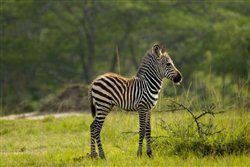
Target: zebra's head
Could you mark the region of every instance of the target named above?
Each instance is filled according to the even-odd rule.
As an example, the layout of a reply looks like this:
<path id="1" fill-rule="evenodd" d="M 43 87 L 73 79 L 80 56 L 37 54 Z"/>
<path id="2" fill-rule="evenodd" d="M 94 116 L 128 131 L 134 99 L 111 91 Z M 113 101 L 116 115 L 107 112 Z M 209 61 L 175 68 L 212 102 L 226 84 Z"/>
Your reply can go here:
<path id="1" fill-rule="evenodd" d="M 167 78 L 171 80 L 174 83 L 179 85 L 182 81 L 182 76 L 180 72 L 175 66 L 172 60 L 168 54 L 165 48 L 161 47 L 157 44 L 155 44 L 152 48 L 152 52 L 156 57 L 158 61 L 159 65 L 159 70 L 162 76 Z"/>

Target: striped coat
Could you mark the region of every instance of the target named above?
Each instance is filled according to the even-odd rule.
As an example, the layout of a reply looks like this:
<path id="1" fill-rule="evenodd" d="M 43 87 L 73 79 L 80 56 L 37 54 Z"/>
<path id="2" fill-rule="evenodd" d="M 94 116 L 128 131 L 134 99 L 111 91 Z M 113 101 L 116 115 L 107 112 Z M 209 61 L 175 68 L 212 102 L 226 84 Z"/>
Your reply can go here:
<path id="1" fill-rule="evenodd" d="M 151 50 L 147 52 L 137 73 L 134 77 L 130 78 L 126 78 L 114 73 L 107 73 L 96 78 L 92 83 L 90 91 L 90 102 L 92 114 L 95 119 L 94 120 L 90 127 L 91 133 L 91 156 L 95 157 L 97 154 L 95 150 L 95 144 L 96 142 L 99 150 L 99 156 L 104 159 L 105 157 L 100 138 L 100 134 L 105 118 L 114 106 L 116 106 L 122 109 L 129 111 L 138 111 L 139 115 L 140 130 L 139 131 L 139 145 L 137 155 L 141 157 L 142 151 L 142 146 L 143 138 L 146 137 L 147 145 L 147 153 L 150 158 L 152 154 L 150 143 L 151 128 L 150 121 L 150 111 L 152 107 L 156 104 L 163 80 L 165 77 L 170 79 L 175 83 L 180 83 L 182 79 L 181 73 L 177 70 L 172 61 L 165 50 L 158 45 L 154 45 Z"/>

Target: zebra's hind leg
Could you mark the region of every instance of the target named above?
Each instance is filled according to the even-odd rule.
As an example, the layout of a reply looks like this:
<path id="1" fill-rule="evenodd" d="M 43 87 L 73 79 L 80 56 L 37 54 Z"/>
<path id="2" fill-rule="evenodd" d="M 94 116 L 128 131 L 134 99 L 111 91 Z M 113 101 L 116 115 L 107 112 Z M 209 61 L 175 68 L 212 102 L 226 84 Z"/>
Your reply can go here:
<path id="1" fill-rule="evenodd" d="M 95 146 L 96 141 L 95 136 L 96 130 L 95 132 L 96 129 L 95 120 L 91 123 L 90 127 L 91 141 L 91 149 L 90 156 L 93 158 L 97 157 L 97 154 Z"/>
<path id="2" fill-rule="evenodd" d="M 97 114 L 95 118 L 96 130 L 95 138 L 97 143 L 99 153 L 99 157 L 103 159 L 106 159 L 105 156 L 102 146 L 102 141 L 101 143 L 100 135 L 105 119 L 111 109 L 107 109 L 109 110 L 105 109 L 107 108 L 103 109 L 97 108 Z"/>

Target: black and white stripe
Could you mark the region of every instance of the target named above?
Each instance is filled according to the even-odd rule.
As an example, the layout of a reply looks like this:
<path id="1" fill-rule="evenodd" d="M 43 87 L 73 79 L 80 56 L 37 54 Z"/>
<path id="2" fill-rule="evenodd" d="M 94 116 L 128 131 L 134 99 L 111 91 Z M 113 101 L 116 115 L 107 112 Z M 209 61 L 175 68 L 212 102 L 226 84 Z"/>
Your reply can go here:
<path id="1" fill-rule="evenodd" d="M 105 118 L 114 106 L 117 106 L 125 110 L 132 111 L 138 111 L 139 115 L 139 145 L 137 155 L 141 157 L 142 151 L 142 145 L 144 137 L 146 138 L 147 148 L 147 154 L 150 158 L 152 154 L 150 144 L 151 128 L 150 121 L 151 109 L 156 103 L 158 99 L 158 95 L 160 91 L 162 83 L 164 76 L 176 83 L 180 83 L 182 79 L 180 72 L 176 69 L 171 59 L 168 55 L 167 52 L 158 45 L 154 45 L 151 50 L 147 52 L 138 71 L 136 76 L 132 78 L 128 79 L 116 74 L 110 73 L 105 74 L 95 79 L 91 85 L 90 94 L 91 108 L 92 114 L 95 118 L 90 127 L 91 133 L 91 156 L 94 157 L 97 155 L 95 148 L 95 143 L 97 143 L 98 148 L 100 157 L 105 159 L 105 155 L 101 143 L 100 134 Z"/>

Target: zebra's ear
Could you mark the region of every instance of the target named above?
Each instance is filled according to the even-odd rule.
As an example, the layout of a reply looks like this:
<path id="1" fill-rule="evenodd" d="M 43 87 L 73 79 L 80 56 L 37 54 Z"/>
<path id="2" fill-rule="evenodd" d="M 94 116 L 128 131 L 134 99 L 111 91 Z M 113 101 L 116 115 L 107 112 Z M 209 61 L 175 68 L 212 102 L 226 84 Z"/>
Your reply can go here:
<path id="1" fill-rule="evenodd" d="M 152 48 L 152 51 L 158 59 L 160 56 L 161 49 L 159 44 L 155 44 Z"/>
<path id="2" fill-rule="evenodd" d="M 167 51 L 167 50 L 166 46 L 162 46 L 161 50 L 162 54 L 166 53 Z"/>

